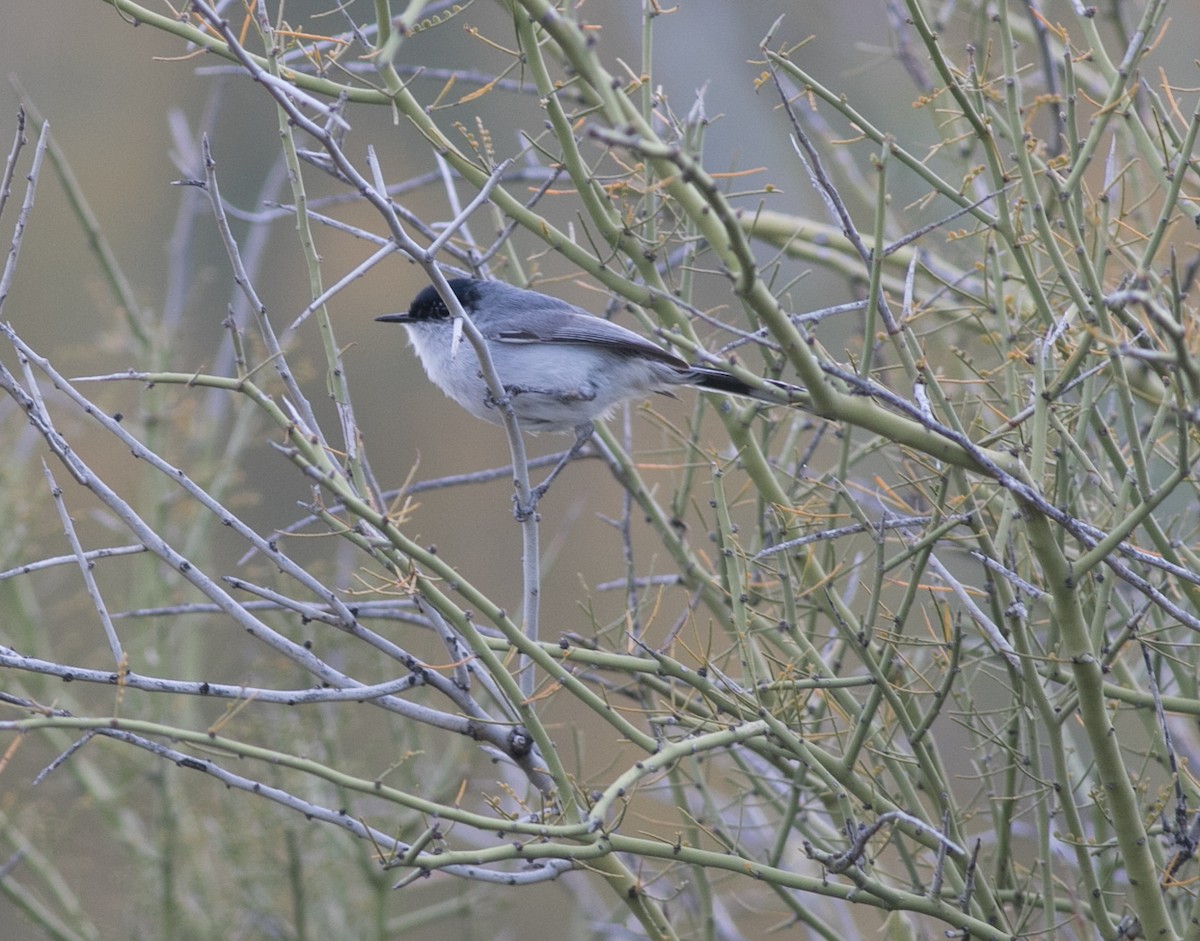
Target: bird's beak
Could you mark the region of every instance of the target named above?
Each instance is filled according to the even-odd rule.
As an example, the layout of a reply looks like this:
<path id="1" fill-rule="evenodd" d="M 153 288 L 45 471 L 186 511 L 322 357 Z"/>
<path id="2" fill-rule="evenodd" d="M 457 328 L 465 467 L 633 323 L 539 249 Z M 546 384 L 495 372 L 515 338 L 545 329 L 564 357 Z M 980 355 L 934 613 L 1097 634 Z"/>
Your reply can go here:
<path id="1" fill-rule="evenodd" d="M 382 322 L 396 322 L 401 323 L 406 322 L 409 318 L 408 312 L 402 312 L 383 315 L 373 318 L 377 321 Z"/>

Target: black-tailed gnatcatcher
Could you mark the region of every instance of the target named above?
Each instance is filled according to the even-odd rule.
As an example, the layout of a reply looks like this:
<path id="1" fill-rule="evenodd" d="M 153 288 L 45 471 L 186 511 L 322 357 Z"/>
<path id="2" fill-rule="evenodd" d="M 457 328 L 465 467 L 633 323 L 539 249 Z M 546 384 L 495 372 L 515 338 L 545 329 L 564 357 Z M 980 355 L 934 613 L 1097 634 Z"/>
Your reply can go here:
<path id="1" fill-rule="evenodd" d="M 767 379 L 766 383 L 779 392 L 772 396 L 721 370 L 689 363 L 630 330 L 590 314 L 559 299 L 496 281 L 453 279 L 448 284 L 477 329 L 488 342 L 490 356 L 522 430 L 529 432 L 575 433 L 575 444 L 532 495 L 535 504 L 565 465 L 576 456 L 593 432 L 593 420 L 601 419 L 623 401 L 686 386 L 778 404 L 797 401 L 804 389 Z M 415 298 L 407 312 L 376 317 L 378 321 L 402 323 L 431 382 L 474 416 L 497 425 L 503 422 L 471 344 L 465 340 L 453 349 L 453 317 L 433 286 L 426 287 Z"/>

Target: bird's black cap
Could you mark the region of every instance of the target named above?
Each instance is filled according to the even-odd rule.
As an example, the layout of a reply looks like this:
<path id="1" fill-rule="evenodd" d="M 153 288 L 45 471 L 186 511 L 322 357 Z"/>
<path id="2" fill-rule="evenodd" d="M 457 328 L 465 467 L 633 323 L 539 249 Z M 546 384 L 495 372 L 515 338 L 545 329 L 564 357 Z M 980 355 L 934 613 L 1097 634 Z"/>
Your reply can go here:
<path id="1" fill-rule="evenodd" d="M 383 315 L 375 318 L 378 322 L 388 322 L 437 321 L 448 318 L 451 314 L 434 286 L 430 285 L 422 289 L 414 299 L 407 312 Z M 451 289 L 468 314 L 472 311 L 481 293 L 481 288 L 487 283 L 476 279 L 457 278 L 447 281 Z"/>

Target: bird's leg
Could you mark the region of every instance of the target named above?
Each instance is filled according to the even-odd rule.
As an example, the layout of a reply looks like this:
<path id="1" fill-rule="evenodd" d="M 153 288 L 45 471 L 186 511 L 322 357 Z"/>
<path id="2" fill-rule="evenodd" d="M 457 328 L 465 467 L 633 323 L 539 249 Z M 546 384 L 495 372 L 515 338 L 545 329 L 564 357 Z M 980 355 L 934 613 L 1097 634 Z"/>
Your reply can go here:
<path id="1" fill-rule="evenodd" d="M 572 460 L 577 456 L 593 435 L 595 427 L 591 421 L 586 421 L 574 427 L 575 439 L 571 447 L 563 456 L 542 483 L 532 490 L 531 494 L 534 505 L 545 494 L 551 483 L 565 467 Z"/>
<path id="2" fill-rule="evenodd" d="M 590 420 L 575 426 L 575 439 L 573 444 L 543 481 L 531 490 L 530 500 L 528 504 L 522 504 L 517 498 L 514 510 L 514 515 L 518 521 L 524 521 L 535 512 L 538 503 L 548 490 L 552 482 L 561 472 L 582 450 L 594 433 L 594 425 Z"/>

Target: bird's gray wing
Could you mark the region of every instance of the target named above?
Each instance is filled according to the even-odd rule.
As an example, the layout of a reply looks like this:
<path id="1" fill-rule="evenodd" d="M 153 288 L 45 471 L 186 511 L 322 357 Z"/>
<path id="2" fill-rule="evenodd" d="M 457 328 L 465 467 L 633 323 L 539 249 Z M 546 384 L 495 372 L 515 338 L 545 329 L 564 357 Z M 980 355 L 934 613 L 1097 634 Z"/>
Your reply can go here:
<path id="1" fill-rule="evenodd" d="M 504 328 L 486 333 L 488 339 L 495 342 L 518 344 L 542 343 L 586 345 L 602 347 L 618 355 L 631 356 L 635 355 L 657 360 L 678 368 L 687 368 L 687 363 L 671 352 L 662 348 L 638 334 L 621 326 L 594 316 L 574 306 L 530 291 L 533 297 L 523 311 L 523 324 L 520 329 Z"/>

